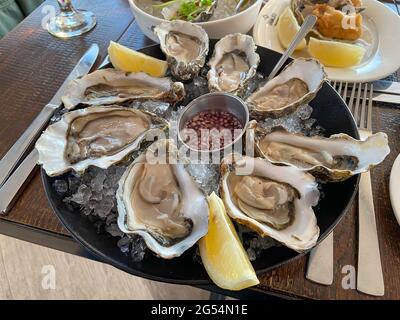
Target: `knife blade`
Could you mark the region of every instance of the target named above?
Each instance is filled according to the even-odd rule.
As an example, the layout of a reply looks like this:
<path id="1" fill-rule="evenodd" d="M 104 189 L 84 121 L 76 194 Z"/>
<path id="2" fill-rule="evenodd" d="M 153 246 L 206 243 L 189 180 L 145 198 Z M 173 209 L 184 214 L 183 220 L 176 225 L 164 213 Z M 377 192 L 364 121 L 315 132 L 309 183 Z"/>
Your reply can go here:
<path id="1" fill-rule="evenodd" d="M 24 185 L 29 181 L 29 179 L 35 171 L 36 164 L 38 160 L 38 153 L 36 149 L 33 149 L 25 158 L 9 178 L 3 185 L 0 189 L 0 214 L 5 214 L 9 212 L 18 196 L 23 190 Z"/>
<path id="2" fill-rule="evenodd" d="M 400 105 L 400 95 L 388 94 L 376 92 L 374 92 L 373 95 L 373 101 L 378 102 L 382 102 L 387 103 L 396 104 Z"/>
<path id="3" fill-rule="evenodd" d="M 380 80 L 373 82 L 374 88 L 374 92 L 385 93 L 389 94 L 400 95 L 400 82 L 388 81 L 383 80 Z"/>
<path id="4" fill-rule="evenodd" d="M 15 143 L 0 161 L 0 188 L 4 184 L 21 159 L 22 159 L 26 152 L 30 147 L 49 120 L 54 113 L 61 105 L 61 97 L 66 87 L 71 80 L 84 75 L 88 73 L 96 60 L 99 52 L 99 48 L 97 44 L 92 44 L 82 57 L 48 104 L 44 106 L 44 107 L 38 115 Z"/>

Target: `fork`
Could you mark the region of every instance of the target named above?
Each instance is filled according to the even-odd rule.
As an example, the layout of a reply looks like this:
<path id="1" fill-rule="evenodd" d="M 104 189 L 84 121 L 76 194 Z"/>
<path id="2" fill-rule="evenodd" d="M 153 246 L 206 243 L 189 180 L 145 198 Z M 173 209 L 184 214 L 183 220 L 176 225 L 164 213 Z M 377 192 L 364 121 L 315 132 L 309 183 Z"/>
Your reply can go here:
<path id="1" fill-rule="evenodd" d="M 379 243 L 377 232 L 372 189 L 370 172 L 361 174 L 358 199 L 359 199 L 359 216 L 358 255 L 357 290 L 375 296 L 384 296 L 384 283 L 380 256 Z M 372 133 L 372 115 L 373 93 L 373 84 L 361 83 L 353 84 L 350 96 L 348 107 L 353 116 L 359 130 L 360 137 L 363 140 L 369 137 Z M 346 101 L 349 84 L 340 82 L 332 84 Z"/>

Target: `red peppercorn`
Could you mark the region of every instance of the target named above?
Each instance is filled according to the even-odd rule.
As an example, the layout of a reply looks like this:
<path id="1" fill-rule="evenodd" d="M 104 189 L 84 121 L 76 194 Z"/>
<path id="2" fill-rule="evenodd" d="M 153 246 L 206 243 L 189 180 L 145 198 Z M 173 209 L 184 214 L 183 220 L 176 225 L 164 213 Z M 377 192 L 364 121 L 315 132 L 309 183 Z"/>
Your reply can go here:
<path id="1" fill-rule="evenodd" d="M 205 111 L 197 114 L 190 120 L 185 125 L 184 129 L 193 129 L 197 134 L 197 139 L 189 138 L 185 142 L 189 143 L 190 146 L 198 149 L 199 150 L 212 150 L 218 148 L 223 148 L 225 143 L 229 144 L 239 135 L 240 131 L 243 127 L 240 121 L 231 113 L 223 111 Z M 202 132 L 202 130 L 210 130 L 210 132 Z"/>

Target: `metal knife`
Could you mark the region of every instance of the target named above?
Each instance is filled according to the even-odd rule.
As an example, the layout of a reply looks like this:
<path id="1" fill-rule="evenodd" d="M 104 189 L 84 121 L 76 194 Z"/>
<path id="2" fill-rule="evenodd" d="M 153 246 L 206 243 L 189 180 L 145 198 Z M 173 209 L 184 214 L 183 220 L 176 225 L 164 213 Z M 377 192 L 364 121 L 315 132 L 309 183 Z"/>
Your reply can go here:
<path id="1" fill-rule="evenodd" d="M 327 285 L 331 285 L 333 282 L 333 268 L 334 270 L 333 261 L 333 232 L 331 232 L 320 244 L 311 251 L 309 258 L 306 275 L 307 279 L 320 284 Z"/>
<path id="2" fill-rule="evenodd" d="M 99 48 L 97 44 L 92 44 L 91 46 L 82 57 L 56 93 L 50 102 L 46 105 L 35 119 L 6 154 L 0 161 L 0 187 L 3 186 L 6 181 L 19 162 L 33 143 L 35 142 L 38 135 L 42 130 L 56 110 L 61 106 L 61 97 L 63 94 L 66 87 L 71 80 L 84 75 L 88 73 L 94 64 L 97 58 L 99 52 Z"/>
<path id="3" fill-rule="evenodd" d="M 396 82 L 381 80 L 377 80 L 379 81 L 374 81 L 373 84 L 374 92 L 389 94 L 400 95 L 400 82 Z"/>
<path id="4" fill-rule="evenodd" d="M 38 160 L 38 153 L 36 149 L 33 149 L 30 153 L 22 162 L 0 189 L 0 214 L 5 214 L 9 212 L 18 196 L 23 190 L 23 186 L 28 182 L 30 177 L 31 177 Z"/>
<path id="5" fill-rule="evenodd" d="M 400 95 L 386 94 L 382 93 L 378 93 L 374 92 L 373 95 L 373 101 L 377 102 L 392 103 L 390 104 L 400 105 Z"/>

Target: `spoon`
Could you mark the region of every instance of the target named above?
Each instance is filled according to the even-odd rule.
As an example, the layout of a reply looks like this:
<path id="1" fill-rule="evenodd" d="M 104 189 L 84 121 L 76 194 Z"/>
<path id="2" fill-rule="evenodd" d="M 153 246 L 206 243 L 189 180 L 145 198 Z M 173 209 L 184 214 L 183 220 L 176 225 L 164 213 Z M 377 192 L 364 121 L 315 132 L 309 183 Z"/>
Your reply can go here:
<path id="1" fill-rule="evenodd" d="M 295 49 L 298 45 L 305 37 L 314 26 L 317 21 L 317 17 L 313 15 L 309 15 L 305 20 L 300 29 L 278 62 L 275 66 L 271 73 L 269 75 L 267 79 L 268 81 L 275 77 L 281 68 L 287 60 L 293 53 Z"/>
<path id="2" fill-rule="evenodd" d="M 234 10 L 234 13 L 237 14 L 242 6 L 243 4 L 246 0 L 239 0 L 238 4 L 237 5 Z"/>

